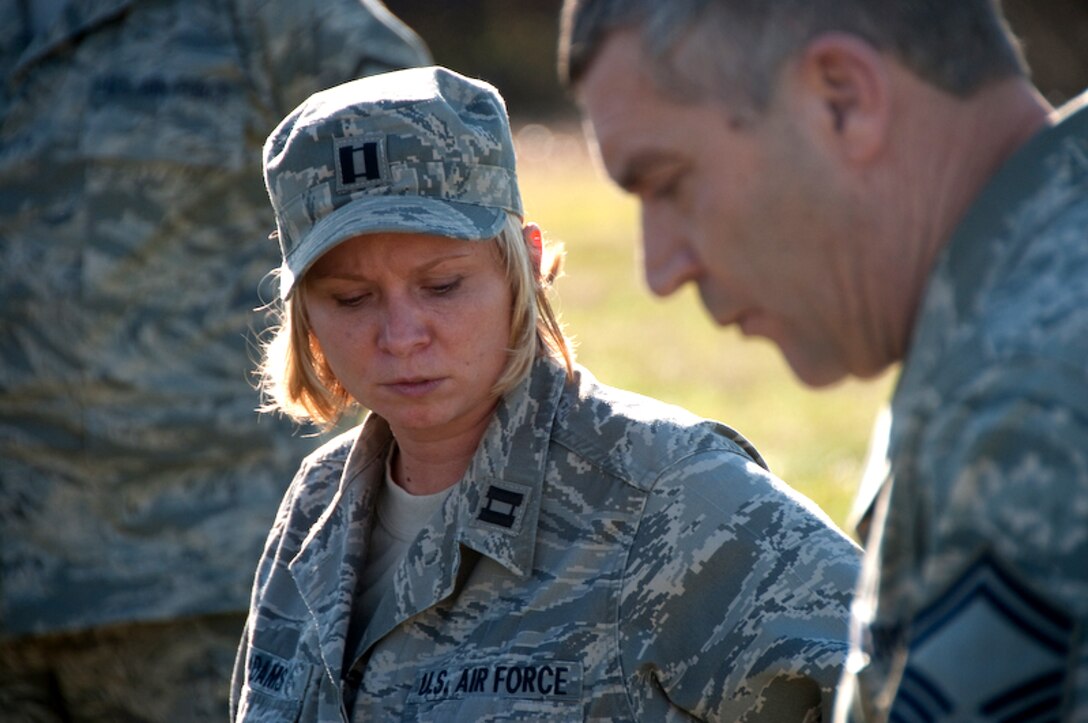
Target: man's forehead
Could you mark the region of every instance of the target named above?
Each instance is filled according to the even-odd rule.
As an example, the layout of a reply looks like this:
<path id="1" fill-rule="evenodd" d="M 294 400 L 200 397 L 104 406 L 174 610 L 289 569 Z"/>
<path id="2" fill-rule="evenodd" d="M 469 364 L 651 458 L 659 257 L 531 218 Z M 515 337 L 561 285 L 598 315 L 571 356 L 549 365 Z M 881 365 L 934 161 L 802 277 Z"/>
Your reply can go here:
<path id="1" fill-rule="evenodd" d="M 603 161 L 610 175 L 619 182 L 631 160 L 659 150 L 662 139 L 669 135 L 667 107 L 672 104 L 656 88 L 646 68 L 640 39 L 634 32 L 624 29 L 610 33 L 576 89 L 576 99 L 584 116 L 586 133 L 591 146 L 598 146 L 599 160 Z"/>
<path id="2" fill-rule="evenodd" d="M 643 44 L 639 36 L 633 29 L 621 28 L 609 32 L 602 41 L 600 46 L 575 89 L 575 98 L 581 108 L 587 112 L 590 106 L 598 106 L 600 98 L 627 97 L 637 97 L 638 92 L 656 92 L 649 73 Z"/>

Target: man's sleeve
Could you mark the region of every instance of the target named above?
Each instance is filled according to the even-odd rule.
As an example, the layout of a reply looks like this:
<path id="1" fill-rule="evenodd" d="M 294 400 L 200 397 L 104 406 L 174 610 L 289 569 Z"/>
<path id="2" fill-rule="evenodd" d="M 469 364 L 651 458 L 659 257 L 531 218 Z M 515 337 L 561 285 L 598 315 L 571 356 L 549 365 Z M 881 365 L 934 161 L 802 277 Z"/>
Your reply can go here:
<path id="1" fill-rule="evenodd" d="M 1031 711 L 1059 716 L 1075 709 L 1074 720 L 1088 712 L 1084 691 L 1075 694 L 1076 682 L 1088 669 L 1088 648 L 1083 635 L 1088 616 L 1088 393 L 1084 369 L 1026 360 L 979 372 L 979 379 L 952 403 L 944 407 L 926 431 L 915 479 L 896 481 L 888 516 L 900 528 L 909 525 L 915 530 L 913 549 L 897 550 L 891 536 L 885 540 L 879 608 L 900 609 L 905 595 L 913 612 L 905 633 L 906 657 L 891 714 L 922 710 L 931 719 L 1014 719 Z M 896 519 L 901 510 L 911 510 L 909 518 Z M 916 570 L 916 583 L 910 584 L 910 569 Z"/>
<path id="2" fill-rule="evenodd" d="M 621 606 L 622 647 L 630 694 L 644 719 L 663 719 L 667 714 L 654 690 L 660 689 L 671 705 L 699 719 L 718 721 L 803 721 L 829 715 L 834 690 L 846 656 L 848 608 L 858 568 L 858 550 L 815 506 L 755 464 L 736 454 L 716 453 L 693 456 L 659 480 L 639 528 L 626 573 Z"/>
<path id="3" fill-rule="evenodd" d="M 301 2 L 297 0 L 236 0 L 236 23 L 241 43 L 259 87 L 271 97 L 276 114 L 282 117 L 313 93 L 360 77 L 402 68 L 429 65 L 432 61 L 429 51 L 417 34 L 395 16 L 379 0 L 321 0 L 317 2 Z"/>

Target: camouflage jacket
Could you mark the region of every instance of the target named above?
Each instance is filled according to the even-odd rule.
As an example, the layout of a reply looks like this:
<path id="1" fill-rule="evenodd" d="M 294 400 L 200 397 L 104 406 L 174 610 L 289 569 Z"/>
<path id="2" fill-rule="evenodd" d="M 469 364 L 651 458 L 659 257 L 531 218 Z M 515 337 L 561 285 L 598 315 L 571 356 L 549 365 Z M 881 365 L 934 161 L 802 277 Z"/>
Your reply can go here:
<path id="1" fill-rule="evenodd" d="M 846 653 L 848 603 L 857 572 L 858 549 L 808 502 L 766 471 L 756 451 L 733 430 L 674 407 L 598 384 L 584 369 L 569 383 L 561 366 L 542 359 L 525 382 L 502 401 L 462 481 L 414 541 L 395 572 L 394 581 L 365 630 L 353 636 L 351 611 L 391 436 L 384 420 L 371 415 L 360 430 L 336 440 L 305 461 L 281 508 L 257 573 L 251 612 L 235 670 L 232 709 L 236 721 L 327 720 L 689 720 L 754 721 L 815 720 L 828 703 Z"/>
<path id="2" fill-rule="evenodd" d="M 276 225 L 261 178 L 261 143 L 280 118 L 312 92 L 366 73 L 430 61 L 418 39 L 377 4 L 355 0 L 65 0 L 49 30 L 35 32 L 30 16 L 52 3 L 0 2 L 0 453 L 0 636 L 246 608 L 247 583 L 288 476 L 316 442 L 291 436 L 291 427 L 272 418 L 256 420 L 257 395 L 246 375 L 255 352 L 247 346 L 247 331 L 260 327 L 258 283 L 278 262 L 277 246 L 266 237 Z"/>
<path id="3" fill-rule="evenodd" d="M 873 511 L 873 528 L 855 614 L 855 664 L 869 663 L 843 690 L 857 687 L 869 720 L 1088 720 L 1088 171 L 1088 97 L 1063 110 L 1061 123 L 1038 134 L 1013 156 L 985 188 L 945 249 L 927 289 L 908 358 L 892 402 L 887 475 Z"/>

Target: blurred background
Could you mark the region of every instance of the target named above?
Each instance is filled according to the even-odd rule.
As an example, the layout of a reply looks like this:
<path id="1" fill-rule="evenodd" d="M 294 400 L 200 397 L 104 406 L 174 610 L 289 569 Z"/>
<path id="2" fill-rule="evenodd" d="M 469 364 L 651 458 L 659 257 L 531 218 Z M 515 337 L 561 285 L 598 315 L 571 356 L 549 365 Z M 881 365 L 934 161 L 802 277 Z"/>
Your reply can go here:
<path id="1" fill-rule="evenodd" d="M 568 332 L 579 343 L 578 358 L 605 382 L 663 399 L 736 427 L 757 445 L 775 473 L 820 504 L 837 523 L 844 524 L 863 468 L 872 422 L 894 386 L 895 369 L 872 381 L 843 383 L 824 391 L 809 390 L 795 381 L 774 347 L 764 341 L 741 339 L 737 332 L 716 327 L 706 317 L 692 288 L 666 300 L 651 298 L 642 279 L 638 259 L 637 205 L 614 189 L 593 166 L 585 150 L 575 108 L 558 83 L 555 70 L 559 0 L 460 0 L 452 4 L 425 0 L 385 0 L 388 7 L 424 37 L 438 63 L 494 83 L 507 99 L 518 146 L 522 191 L 529 219 L 539 222 L 547 237 L 567 245 L 566 275 L 557 283 L 558 300 Z M 1088 0 L 1004 0 L 1008 20 L 1023 43 L 1037 85 L 1053 104 L 1060 104 L 1088 87 Z"/>
<path id="2" fill-rule="evenodd" d="M 384 0 L 389 9 L 416 30 L 428 43 L 437 61 L 464 73 L 489 80 L 504 92 L 513 118 L 572 118 L 574 109 L 557 82 L 555 70 L 555 46 L 561 0 L 459 0 L 449 3 L 437 3 L 432 0 Z M 1038 85 L 1054 103 L 1078 94 L 1088 80 L 1088 0 L 1001 0 L 1011 26 L 1022 39 Z"/>

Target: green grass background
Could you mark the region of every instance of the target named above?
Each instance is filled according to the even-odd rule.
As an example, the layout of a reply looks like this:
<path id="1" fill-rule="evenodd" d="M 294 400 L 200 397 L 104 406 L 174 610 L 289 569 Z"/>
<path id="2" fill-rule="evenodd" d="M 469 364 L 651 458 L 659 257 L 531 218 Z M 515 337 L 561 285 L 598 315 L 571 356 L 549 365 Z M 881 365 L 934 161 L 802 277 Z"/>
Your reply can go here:
<path id="1" fill-rule="evenodd" d="M 557 303 L 568 333 L 577 342 L 577 359 L 607 383 L 655 397 L 729 424 L 750 439 L 764 455 L 773 472 L 821 506 L 838 523 L 844 526 L 862 470 L 875 413 L 890 395 L 894 371 L 868 382 L 850 381 L 822 390 L 811 390 L 795 380 L 774 346 L 761 340 L 744 339 L 735 331 L 715 326 L 703 310 L 693 287 L 665 300 L 651 296 L 643 280 L 638 256 L 639 236 L 637 203 L 614 188 L 588 159 L 578 129 L 551 131 L 541 126 L 526 126 L 518 131 L 519 177 L 528 219 L 540 223 L 546 239 L 563 241 L 567 251 L 564 276 L 556 283 Z"/>

